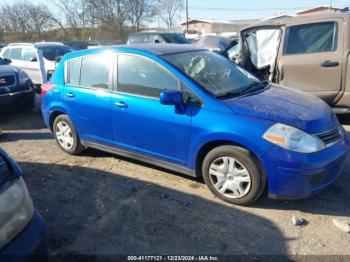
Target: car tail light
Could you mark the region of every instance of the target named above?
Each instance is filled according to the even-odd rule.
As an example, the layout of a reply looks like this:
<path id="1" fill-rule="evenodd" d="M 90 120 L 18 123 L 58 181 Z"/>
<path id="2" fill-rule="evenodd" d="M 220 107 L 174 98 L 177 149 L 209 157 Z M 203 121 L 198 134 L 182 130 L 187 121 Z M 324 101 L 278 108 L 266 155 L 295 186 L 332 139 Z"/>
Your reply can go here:
<path id="1" fill-rule="evenodd" d="M 46 95 L 46 93 L 50 91 L 50 90 L 56 86 L 57 85 L 51 82 L 47 82 L 43 84 L 41 90 L 41 94 L 42 96 Z"/>

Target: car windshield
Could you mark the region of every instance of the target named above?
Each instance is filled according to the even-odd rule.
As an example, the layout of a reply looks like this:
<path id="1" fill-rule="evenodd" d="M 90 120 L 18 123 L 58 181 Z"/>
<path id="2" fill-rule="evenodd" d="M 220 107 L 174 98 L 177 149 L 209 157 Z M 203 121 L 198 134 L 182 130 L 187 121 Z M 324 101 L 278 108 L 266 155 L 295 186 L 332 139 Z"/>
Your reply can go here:
<path id="1" fill-rule="evenodd" d="M 218 54 L 208 51 L 196 51 L 192 52 L 187 52 L 164 55 L 163 58 L 176 67 L 193 80 L 209 93 L 218 98 L 222 98 L 230 96 L 237 96 L 260 89 L 266 88 L 268 84 L 264 81 L 262 82 L 252 75 L 229 60 Z"/>
<path id="2" fill-rule="evenodd" d="M 189 44 L 189 41 L 183 36 L 179 34 L 162 34 L 163 38 L 169 43 L 185 44 Z"/>
<path id="3" fill-rule="evenodd" d="M 43 51 L 43 55 L 47 60 L 54 61 L 58 58 L 62 57 L 63 56 L 67 53 L 74 51 L 75 50 L 68 46 L 63 45 L 61 46 L 50 46 L 38 47 Z"/>

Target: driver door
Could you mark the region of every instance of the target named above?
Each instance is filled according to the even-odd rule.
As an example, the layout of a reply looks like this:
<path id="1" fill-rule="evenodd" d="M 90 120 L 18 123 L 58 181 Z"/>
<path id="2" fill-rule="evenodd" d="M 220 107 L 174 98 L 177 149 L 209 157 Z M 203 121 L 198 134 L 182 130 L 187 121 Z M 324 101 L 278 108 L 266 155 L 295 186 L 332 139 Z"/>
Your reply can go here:
<path id="1" fill-rule="evenodd" d="M 166 69 L 155 61 L 140 55 L 128 54 L 118 54 L 118 68 L 114 78 L 117 79 L 116 88 L 112 95 L 112 101 L 111 105 L 114 137 L 116 146 L 120 148 L 125 149 L 160 159 L 172 162 L 176 164 L 185 165 L 188 163 L 190 143 L 191 106 L 186 106 L 185 113 L 177 113 L 174 106 L 162 105 L 159 99 L 160 93 L 166 89 L 175 90 L 180 90 L 180 81 Z"/>

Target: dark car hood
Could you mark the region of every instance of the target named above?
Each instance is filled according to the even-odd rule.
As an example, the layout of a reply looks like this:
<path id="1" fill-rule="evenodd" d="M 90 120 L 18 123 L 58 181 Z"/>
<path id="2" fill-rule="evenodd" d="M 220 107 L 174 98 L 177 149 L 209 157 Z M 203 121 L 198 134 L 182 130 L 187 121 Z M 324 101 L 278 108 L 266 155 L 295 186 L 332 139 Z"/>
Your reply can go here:
<path id="1" fill-rule="evenodd" d="M 337 122 L 335 115 L 327 104 L 318 98 L 303 92 L 288 88 L 275 85 L 271 85 L 271 87 L 262 92 L 252 95 L 232 99 L 224 100 L 227 105 L 236 113 L 247 115 L 285 124 L 304 130 L 309 133 L 318 133 L 326 131 L 334 127 Z"/>
<path id="2" fill-rule="evenodd" d="M 14 67 L 10 65 L 0 65 L 0 75 L 11 74 L 18 72 L 16 71 L 18 70 Z"/>

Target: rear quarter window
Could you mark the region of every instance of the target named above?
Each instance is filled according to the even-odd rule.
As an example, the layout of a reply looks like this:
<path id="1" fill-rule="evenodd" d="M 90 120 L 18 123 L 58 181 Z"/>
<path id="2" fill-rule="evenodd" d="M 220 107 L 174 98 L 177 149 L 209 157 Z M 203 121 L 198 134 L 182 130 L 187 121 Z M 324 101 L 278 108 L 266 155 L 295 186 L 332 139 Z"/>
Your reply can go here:
<path id="1" fill-rule="evenodd" d="M 81 57 L 79 58 L 72 59 L 67 62 L 67 71 L 68 69 L 66 82 L 68 85 L 79 86 L 80 84 L 80 77 L 81 63 L 82 59 Z"/>
<path id="2" fill-rule="evenodd" d="M 320 23 L 316 23 L 299 25 L 287 27 L 286 36 L 283 53 L 287 55 L 296 54 L 304 54 L 322 52 L 326 52 L 335 51 L 337 47 L 337 22 L 322 22 Z"/>

